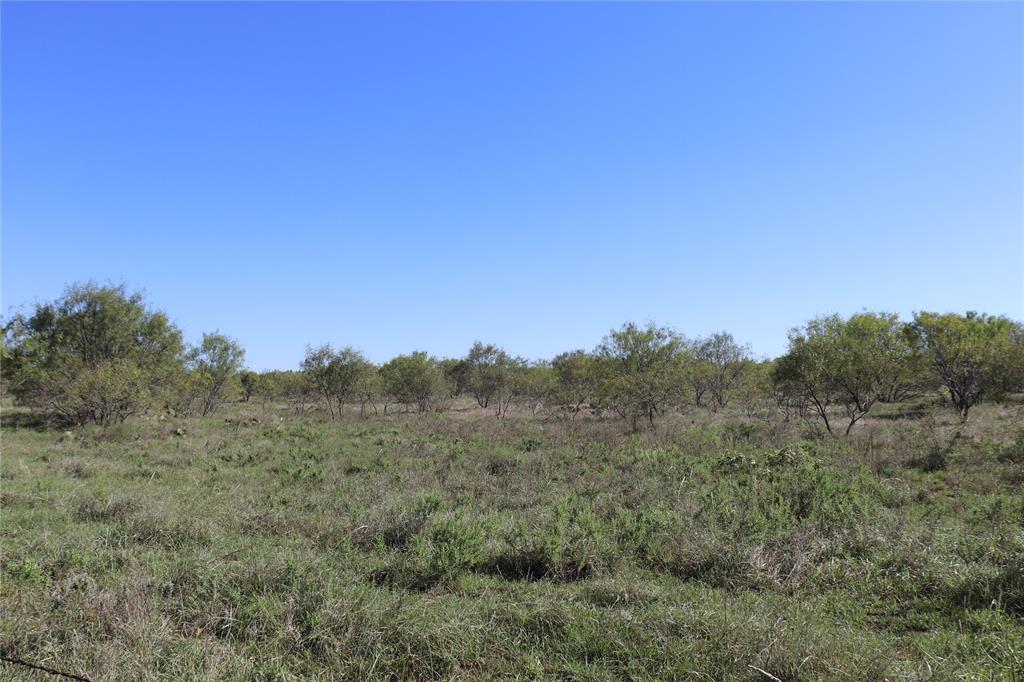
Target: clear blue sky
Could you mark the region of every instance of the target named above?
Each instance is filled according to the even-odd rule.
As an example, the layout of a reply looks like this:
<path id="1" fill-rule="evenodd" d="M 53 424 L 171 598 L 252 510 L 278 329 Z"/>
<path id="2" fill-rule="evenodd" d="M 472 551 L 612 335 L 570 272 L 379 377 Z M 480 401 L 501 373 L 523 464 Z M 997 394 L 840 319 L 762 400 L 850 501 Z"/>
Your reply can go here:
<path id="1" fill-rule="evenodd" d="M 197 4 L 191 3 L 27 4 L 4 2 L 2 6 L 2 308 L 56 296 L 72 280 L 125 281 L 171 315 L 190 339 L 217 328 L 241 340 L 253 368 L 295 368 L 307 343 L 353 344 L 377 361 L 415 349 L 460 356 L 477 337 L 533 358 L 594 344 L 625 320 L 667 323 L 692 336 L 725 329 L 767 356 L 783 351 L 787 329 L 819 313 L 975 309 L 1024 319 L 1024 4 Z"/>

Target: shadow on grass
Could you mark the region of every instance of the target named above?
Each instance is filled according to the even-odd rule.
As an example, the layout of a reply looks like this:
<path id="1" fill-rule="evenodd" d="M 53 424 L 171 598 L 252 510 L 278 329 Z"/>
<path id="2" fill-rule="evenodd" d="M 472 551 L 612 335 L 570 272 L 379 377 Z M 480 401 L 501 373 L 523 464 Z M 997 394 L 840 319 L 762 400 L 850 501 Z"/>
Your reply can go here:
<path id="1" fill-rule="evenodd" d="M 58 427 L 39 413 L 23 411 L 12 411 L 8 408 L 0 412 L 0 428 L 5 429 L 25 429 L 39 431 L 54 430 Z"/>
<path id="2" fill-rule="evenodd" d="M 928 410 L 926 406 L 909 406 L 892 412 L 875 414 L 874 418 L 881 420 L 890 421 L 913 420 L 922 418 L 927 415 Z"/>
<path id="3" fill-rule="evenodd" d="M 510 553 L 500 555 L 482 563 L 476 568 L 478 572 L 497 576 L 509 581 L 530 581 L 549 580 L 557 582 L 571 582 L 585 580 L 594 574 L 593 566 L 589 562 L 553 561 L 546 557 L 529 553 L 517 554 Z"/>
<path id="4" fill-rule="evenodd" d="M 552 581 L 560 583 L 582 581 L 594 575 L 594 568 L 588 563 L 577 564 L 573 563 L 552 564 L 539 557 L 502 555 L 472 566 L 468 566 L 452 571 L 436 571 L 426 567 L 396 565 L 373 571 L 368 578 L 375 586 L 383 588 L 398 588 L 416 591 L 427 591 L 439 585 L 453 581 L 459 574 L 474 573 L 495 576 L 507 581 L 520 582 Z"/>

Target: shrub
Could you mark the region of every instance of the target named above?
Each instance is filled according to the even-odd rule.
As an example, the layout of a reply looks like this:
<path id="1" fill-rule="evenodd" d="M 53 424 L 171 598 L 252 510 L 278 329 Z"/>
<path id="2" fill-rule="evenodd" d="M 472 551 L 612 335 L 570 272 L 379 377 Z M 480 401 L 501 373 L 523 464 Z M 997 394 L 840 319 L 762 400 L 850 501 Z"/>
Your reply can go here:
<path id="1" fill-rule="evenodd" d="M 42 408 L 52 417 L 66 424 L 93 422 L 104 424 L 119 422 L 146 409 L 171 388 L 175 377 L 181 374 L 183 345 L 180 332 L 163 313 L 150 310 L 139 293 L 129 294 L 123 286 L 100 286 L 89 283 L 70 286 L 56 301 L 38 304 L 31 315 L 15 315 L 4 327 L 4 382 L 20 402 Z"/>
<path id="2" fill-rule="evenodd" d="M 438 584 L 450 582 L 464 571 L 481 564 L 485 534 L 481 519 L 473 519 L 463 514 L 452 513 L 441 517 L 431 517 L 412 540 L 406 552 L 395 556 L 388 566 L 374 574 L 374 580 L 414 589 L 427 589 Z"/>
<path id="3" fill-rule="evenodd" d="M 522 524 L 516 524 L 506 536 L 507 549 L 492 560 L 488 569 L 507 578 L 529 579 L 580 580 L 588 577 L 613 563 L 616 552 L 604 524 L 587 504 L 572 497 L 565 497 L 556 505 L 551 523 L 540 528 L 529 528 Z"/>

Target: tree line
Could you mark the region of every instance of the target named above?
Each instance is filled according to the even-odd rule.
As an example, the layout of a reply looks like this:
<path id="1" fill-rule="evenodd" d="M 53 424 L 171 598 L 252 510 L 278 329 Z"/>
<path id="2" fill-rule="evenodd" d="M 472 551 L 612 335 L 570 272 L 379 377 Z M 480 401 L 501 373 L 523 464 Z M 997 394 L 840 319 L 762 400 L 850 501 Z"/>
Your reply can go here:
<path id="1" fill-rule="evenodd" d="M 461 358 L 438 358 L 419 350 L 376 365 L 352 347 L 309 346 L 298 371 L 252 372 L 244 368 L 244 350 L 235 340 L 219 332 L 205 333 L 199 343 L 190 346 L 164 313 L 150 308 L 140 293 L 91 283 L 71 285 L 60 297 L 4 320 L 0 364 L 4 393 L 64 424 L 114 423 L 139 413 L 159 411 L 180 416 L 208 416 L 229 399 L 288 401 L 297 412 L 318 404 L 335 420 L 347 407 L 363 414 L 395 411 L 445 411 L 457 397 L 468 397 L 500 418 L 514 408 L 555 415 L 573 422 L 582 414 L 615 414 L 635 430 L 663 415 L 690 407 L 718 410 L 732 404 L 755 418 L 809 419 L 831 435 L 847 434 L 878 403 L 901 401 L 931 394 L 940 396 L 965 422 L 973 405 L 1024 392 L 1024 325 L 1000 315 L 919 312 L 908 322 L 891 313 L 861 312 L 848 317 L 833 315 L 816 318 L 790 332 L 788 351 L 776 360 L 757 359 L 727 332 L 693 340 L 668 327 L 628 323 L 612 331 L 592 350 L 576 349 L 539 362 L 511 355 L 497 345 L 477 342 Z"/>

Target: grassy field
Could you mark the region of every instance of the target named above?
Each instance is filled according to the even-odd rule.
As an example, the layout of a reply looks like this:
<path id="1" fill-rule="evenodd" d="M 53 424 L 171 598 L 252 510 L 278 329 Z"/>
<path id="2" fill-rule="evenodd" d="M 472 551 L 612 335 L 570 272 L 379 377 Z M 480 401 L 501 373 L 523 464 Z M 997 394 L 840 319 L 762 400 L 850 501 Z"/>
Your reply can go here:
<path id="1" fill-rule="evenodd" d="M 590 419 L 574 424 L 521 414 L 501 420 L 467 408 L 440 415 L 347 416 L 337 422 L 279 407 L 235 404 L 207 420 L 140 419 L 109 429 L 55 430 L 12 408 L 4 411 L 2 461 L 2 654 L 97 679 L 719 679 L 1022 679 L 1024 649 L 1024 405 L 978 407 L 964 435 L 951 447 L 953 413 L 931 405 L 882 406 L 846 439 L 811 439 L 803 426 L 748 421 L 736 414 L 701 411 L 667 417 L 651 430 L 628 436 L 619 421 Z M 0 679 L 31 679 L 34 673 L 0 662 Z"/>

